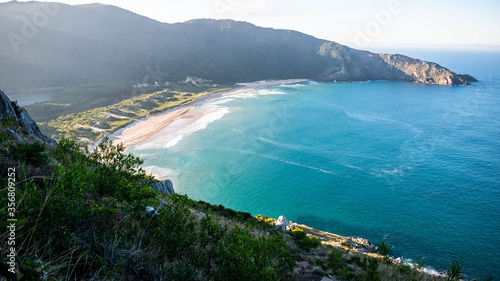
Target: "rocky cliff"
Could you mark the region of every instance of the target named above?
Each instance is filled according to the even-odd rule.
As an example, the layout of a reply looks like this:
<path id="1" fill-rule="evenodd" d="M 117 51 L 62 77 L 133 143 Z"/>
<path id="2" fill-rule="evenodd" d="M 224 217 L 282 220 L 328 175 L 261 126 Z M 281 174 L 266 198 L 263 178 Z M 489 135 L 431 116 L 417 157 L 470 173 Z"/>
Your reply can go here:
<path id="1" fill-rule="evenodd" d="M 28 113 L 21 107 L 17 106 L 16 102 L 11 102 L 10 100 L 2 90 L 0 90 L 0 120 L 12 120 L 14 126 L 11 126 L 11 128 L 2 128 L 5 132 L 11 136 L 13 140 L 17 143 L 27 140 L 28 141 L 36 141 L 54 145 L 58 143 L 53 139 L 43 134 L 40 130 L 37 125 Z"/>
<path id="2" fill-rule="evenodd" d="M 469 82 L 478 82 L 475 78 L 469 75 L 457 74 L 435 63 L 411 58 L 400 54 L 391 55 L 389 54 L 380 54 L 380 57 L 390 66 L 404 73 L 413 81 L 420 83 L 448 85 L 469 85 Z"/>

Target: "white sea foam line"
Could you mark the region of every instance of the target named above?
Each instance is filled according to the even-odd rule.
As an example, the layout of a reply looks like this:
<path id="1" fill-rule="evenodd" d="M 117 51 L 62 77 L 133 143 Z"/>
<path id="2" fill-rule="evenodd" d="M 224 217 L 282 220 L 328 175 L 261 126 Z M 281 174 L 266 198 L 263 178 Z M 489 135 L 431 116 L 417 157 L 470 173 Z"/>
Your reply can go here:
<path id="1" fill-rule="evenodd" d="M 321 154 L 316 153 L 309 151 L 311 150 L 309 147 L 305 146 L 297 145 L 293 145 L 275 141 L 260 137 L 258 137 L 259 140 L 278 146 L 292 149 L 301 152 L 308 151 L 308 153 L 316 155 L 324 158 L 330 160 L 337 160 L 325 157 Z M 350 153 L 346 153 L 338 151 L 335 151 L 336 154 L 345 155 L 345 156 L 354 157 L 364 158 L 375 159 L 379 159 L 381 158 L 371 156 L 354 154 Z M 354 166 L 351 166 L 347 164 L 340 164 L 345 165 L 345 166 L 361 170 L 363 170 L 362 168 Z"/>
<path id="2" fill-rule="evenodd" d="M 178 136 L 168 142 L 162 147 L 165 148 L 169 148 L 175 146 L 183 137 L 183 135 L 178 135 Z"/>
<path id="3" fill-rule="evenodd" d="M 263 154 L 253 153 L 249 151 L 241 150 L 236 150 L 238 149 L 234 150 L 229 150 L 232 151 L 247 154 L 253 155 L 259 157 L 277 161 L 280 162 L 305 168 L 316 170 L 325 173 L 333 175 L 335 175 L 335 173 L 319 168 L 302 164 L 296 162 L 280 159 L 276 157 L 264 155 Z M 228 149 L 223 148 L 223 149 L 228 150 Z"/>
<path id="4" fill-rule="evenodd" d="M 305 87 L 308 85 L 302 84 L 284 84 L 280 85 L 280 87 L 293 88 L 298 88 Z"/>
<path id="5" fill-rule="evenodd" d="M 171 179 L 176 177 L 180 174 L 179 173 L 173 170 L 167 168 L 163 168 L 158 166 L 147 166 L 143 167 L 144 170 L 152 175 L 156 178 L 161 179 Z"/>
<path id="6" fill-rule="evenodd" d="M 445 271 L 439 271 L 429 266 L 424 266 L 422 269 L 423 272 L 431 275 L 445 277 L 446 275 Z M 416 263 L 412 261 L 414 260 L 410 259 L 403 258 L 404 263 L 412 267 L 412 268 L 416 268 L 417 267 L 417 263 Z"/>
<path id="7" fill-rule="evenodd" d="M 263 155 L 257 155 L 257 156 L 266 158 L 281 162 L 297 166 L 301 167 L 316 170 L 325 173 L 333 175 L 335 175 L 333 172 L 327 171 L 323 169 L 311 166 L 305 165 L 291 161 L 285 160 L 280 159 L 275 157 Z"/>
<path id="8" fill-rule="evenodd" d="M 193 123 L 178 131 L 180 132 L 178 133 L 184 135 L 193 133 L 199 130 L 204 129 L 210 124 L 217 120 L 222 119 L 226 114 L 230 113 L 230 109 L 227 107 L 218 107 L 216 110 L 209 113 L 205 114 L 200 118 Z"/>
<path id="9" fill-rule="evenodd" d="M 381 122 L 379 121 L 398 124 L 405 126 L 415 133 L 420 134 L 423 132 L 410 124 L 405 122 L 400 121 L 386 118 L 382 117 L 370 116 L 362 114 L 355 114 L 348 111 L 347 108 L 337 105 L 338 104 L 325 103 L 326 105 L 344 110 L 346 116 L 362 121 L 371 122 Z"/>
<path id="10" fill-rule="evenodd" d="M 253 98 L 261 96 L 270 95 L 284 95 L 288 93 L 286 93 L 281 91 L 273 90 L 256 90 L 252 91 L 238 94 L 231 95 L 230 97 L 236 99 L 244 99 Z"/>

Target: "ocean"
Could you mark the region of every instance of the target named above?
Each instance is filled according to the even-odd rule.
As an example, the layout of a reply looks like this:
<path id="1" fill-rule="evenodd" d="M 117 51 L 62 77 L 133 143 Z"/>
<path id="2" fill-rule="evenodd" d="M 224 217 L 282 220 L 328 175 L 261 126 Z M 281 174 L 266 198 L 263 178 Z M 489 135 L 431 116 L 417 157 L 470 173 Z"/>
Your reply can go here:
<path id="1" fill-rule="evenodd" d="M 500 151 L 500 51 L 434 50 L 414 49 L 398 52 L 436 62 L 458 73 L 469 73 L 481 81 L 468 86 L 444 86 L 397 82 L 372 81 L 361 83 L 323 83 L 311 81 L 259 89 L 251 93 L 221 98 L 201 106 L 207 115 L 160 148 L 145 144 L 132 147 L 131 152 L 145 160 L 144 167 L 157 177 L 172 179 L 176 192 L 201 200 L 257 215 L 261 214 L 276 218 L 282 214 L 293 221 L 340 235 L 364 237 L 377 244 L 383 239 L 390 245 L 392 257 L 403 256 L 408 263 L 422 259 L 427 271 L 442 272 L 449 267 L 452 260 L 460 259 L 466 278 L 500 278 Z"/>

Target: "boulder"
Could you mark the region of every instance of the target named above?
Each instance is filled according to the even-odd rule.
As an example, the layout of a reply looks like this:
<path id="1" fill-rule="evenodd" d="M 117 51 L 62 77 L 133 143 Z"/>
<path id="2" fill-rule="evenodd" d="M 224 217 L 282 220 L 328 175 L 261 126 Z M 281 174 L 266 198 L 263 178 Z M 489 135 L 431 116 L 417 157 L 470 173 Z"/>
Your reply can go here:
<path id="1" fill-rule="evenodd" d="M 404 263 L 403 257 L 399 257 L 393 260 L 393 262 L 397 265 L 405 264 Z"/>
<path id="2" fill-rule="evenodd" d="M 195 215 L 195 219 L 198 221 L 202 220 L 205 216 L 206 218 L 206 214 L 202 212 L 199 213 Z"/>
<path id="3" fill-rule="evenodd" d="M 146 211 L 146 215 L 149 217 L 151 217 L 151 216 L 159 214 L 153 207 L 149 206 L 147 206 L 145 210 Z"/>
<path id="4" fill-rule="evenodd" d="M 311 266 L 310 265 L 307 261 L 302 261 L 300 262 L 296 262 L 296 266 L 299 267 L 303 268 L 301 269 L 305 269 Z"/>
<path id="5" fill-rule="evenodd" d="M 156 190 L 163 194 L 170 196 L 174 194 L 175 194 L 174 188 L 173 187 L 173 183 L 169 180 L 166 180 L 158 182 L 157 183 L 152 185 L 151 188 Z"/>
<path id="6" fill-rule="evenodd" d="M 284 216 L 280 216 L 276 222 L 275 221 L 275 225 L 279 230 L 283 231 L 287 230 L 287 229 L 290 225 L 290 221 Z"/>

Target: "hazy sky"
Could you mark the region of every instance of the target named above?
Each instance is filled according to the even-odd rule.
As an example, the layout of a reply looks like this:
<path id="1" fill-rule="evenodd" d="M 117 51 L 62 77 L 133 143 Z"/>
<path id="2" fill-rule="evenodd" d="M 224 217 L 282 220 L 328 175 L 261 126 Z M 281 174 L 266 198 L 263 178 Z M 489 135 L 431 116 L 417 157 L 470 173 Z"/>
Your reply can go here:
<path id="1" fill-rule="evenodd" d="M 118 6 L 159 21 L 168 23 L 181 22 L 196 18 L 212 18 L 221 19 L 228 18 L 250 22 L 260 26 L 297 30 L 320 38 L 334 41 L 356 47 L 362 47 L 390 45 L 441 44 L 464 45 L 478 44 L 485 45 L 500 45 L 500 1 L 494 0 L 467 1 L 461 0 L 311 0 L 307 1 L 290 0 L 139 0 L 64 0 L 59 2 L 70 4 L 78 4 L 98 2 Z"/>

